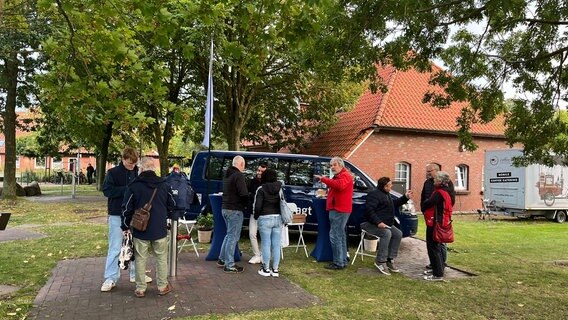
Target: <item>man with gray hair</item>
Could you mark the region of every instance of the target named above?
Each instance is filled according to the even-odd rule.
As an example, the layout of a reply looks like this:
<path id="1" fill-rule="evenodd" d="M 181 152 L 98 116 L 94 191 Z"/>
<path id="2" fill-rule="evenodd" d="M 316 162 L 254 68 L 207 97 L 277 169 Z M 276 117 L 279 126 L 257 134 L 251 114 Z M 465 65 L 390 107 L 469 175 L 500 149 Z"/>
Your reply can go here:
<path id="1" fill-rule="evenodd" d="M 332 248 L 333 258 L 333 262 L 324 268 L 334 270 L 340 270 L 345 268 L 347 264 L 347 238 L 345 228 L 350 215 L 352 211 L 353 179 L 352 175 L 346 170 L 344 162 L 340 157 L 333 157 L 330 161 L 331 170 L 334 175 L 332 179 L 321 175 L 314 175 L 315 179 L 320 181 L 328 186 L 329 190 L 326 202 L 326 208 L 329 212 L 330 226 L 330 240 Z"/>
<path id="2" fill-rule="evenodd" d="M 156 274 L 158 295 L 165 295 L 171 292 L 172 288 L 167 279 L 167 255 L 168 251 L 167 230 L 167 220 L 175 206 L 175 202 L 171 193 L 170 188 L 163 178 L 156 176 L 155 170 L 154 159 L 145 156 L 139 163 L 140 175 L 127 187 L 122 206 L 122 215 L 123 219 L 121 227 L 124 233 L 132 233 L 134 247 L 136 271 L 135 280 L 136 284 L 135 297 L 144 298 L 147 287 L 145 279 L 146 262 L 152 253 L 156 260 Z M 130 230 L 130 224 L 135 210 L 144 207 L 146 203 L 151 203 L 150 216 L 146 230 L 142 231 L 134 229 Z"/>
<path id="3" fill-rule="evenodd" d="M 232 161 L 232 166 L 227 169 L 223 178 L 222 215 L 225 221 L 227 228 L 227 233 L 223 241 L 218 262 L 218 266 L 223 267 L 225 273 L 239 273 L 243 272 L 244 268 L 235 264 L 234 258 L 234 254 L 241 232 L 244 217 L 243 213 L 248 203 L 248 191 L 246 181 L 243 173 L 245 166 L 245 159 L 241 156 L 235 156 Z"/>

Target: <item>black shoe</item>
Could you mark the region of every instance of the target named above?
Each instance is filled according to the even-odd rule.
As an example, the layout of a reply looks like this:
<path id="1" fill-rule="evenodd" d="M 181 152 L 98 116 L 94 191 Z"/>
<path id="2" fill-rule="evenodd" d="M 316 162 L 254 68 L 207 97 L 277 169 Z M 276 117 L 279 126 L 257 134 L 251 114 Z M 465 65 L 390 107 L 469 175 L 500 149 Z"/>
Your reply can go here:
<path id="1" fill-rule="evenodd" d="M 225 266 L 223 271 L 226 273 L 231 273 L 235 274 L 238 273 L 242 273 L 244 270 L 244 268 L 237 265 L 233 265 L 232 267 L 227 267 Z"/>
<path id="2" fill-rule="evenodd" d="M 224 267 L 225 263 L 224 261 L 219 259 L 216 264 L 217 264 L 218 267 Z"/>
<path id="3" fill-rule="evenodd" d="M 432 269 L 432 265 L 430 264 L 424 267 L 427 269 Z"/>
<path id="4" fill-rule="evenodd" d="M 340 270 L 345 268 L 345 266 L 339 266 L 334 263 L 332 263 L 326 266 L 324 266 L 325 269 L 334 270 Z"/>

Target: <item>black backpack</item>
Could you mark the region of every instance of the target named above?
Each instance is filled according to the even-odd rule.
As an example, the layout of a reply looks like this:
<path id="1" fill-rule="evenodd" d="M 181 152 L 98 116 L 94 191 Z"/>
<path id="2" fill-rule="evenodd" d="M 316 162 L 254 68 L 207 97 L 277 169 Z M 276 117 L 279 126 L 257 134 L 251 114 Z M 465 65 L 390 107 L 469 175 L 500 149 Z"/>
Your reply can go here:
<path id="1" fill-rule="evenodd" d="M 182 211 L 184 212 L 188 210 L 193 202 L 194 201 L 195 193 L 189 182 L 185 173 L 173 172 L 166 177 L 166 182 L 171 189 L 171 192 L 176 203 L 176 210 Z"/>

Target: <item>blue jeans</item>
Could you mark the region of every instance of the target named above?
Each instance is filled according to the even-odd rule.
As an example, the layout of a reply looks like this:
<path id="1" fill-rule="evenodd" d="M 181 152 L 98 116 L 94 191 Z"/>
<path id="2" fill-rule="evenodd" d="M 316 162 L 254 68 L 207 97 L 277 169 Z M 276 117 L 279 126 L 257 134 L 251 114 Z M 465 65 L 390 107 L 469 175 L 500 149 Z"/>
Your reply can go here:
<path id="1" fill-rule="evenodd" d="M 240 237 L 243 221 L 244 219 L 242 211 L 234 210 L 222 209 L 222 215 L 225 221 L 227 228 L 227 233 L 223 241 L 220 252 L 220 259 L 225 262 L 225 267 L 231 267 L 235 265 L 234 258 L 237 243 Z"/>
<path id="2" fill-rule="evenodd" d="M 346 265 L 347 250 L 346 243 L 346 233 L 345 228 L 350 215 L 351 214 L 345 213 L 341 213 L 334 210 L 329 211 L 330 227 L 330 240 L 332 249 L 333 257 L 333 263 L 341 267 L 345 267 Z"/>
<path id="3" fill-rule="evenodd" d="M 269 270 L 271 257 L 272 257 L 272 270 L 278 270 L 281 256 L 281 243 L 282 221 L 281 216 L 275 214 L 273 215 L 261 215 L 257 221 L 261 239 L 261 253 L 263 266 L 265 270 Z"/>
<path id="4" fill-rule="evenodd" d="M 109 279 L 117 283 L 120 277 L 120 270 L 118 264 L 118 259 L 120 252 L 122 244 L 123 237 L 123 233 L 120 227 L 122 216 L 110 215 L 108 217 L 108 249 L 105 268 L 104 275 L 104 279 L 107 280 Z M 135 277 L 135 263 L 130 263 L 129 265 L 130 277 Z"/>

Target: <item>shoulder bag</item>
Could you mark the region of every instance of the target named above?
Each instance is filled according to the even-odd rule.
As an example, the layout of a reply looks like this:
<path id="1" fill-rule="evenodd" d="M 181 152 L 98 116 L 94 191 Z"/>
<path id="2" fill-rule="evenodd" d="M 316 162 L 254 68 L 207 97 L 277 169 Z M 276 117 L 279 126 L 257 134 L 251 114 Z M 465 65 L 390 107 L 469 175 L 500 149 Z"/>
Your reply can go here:
<path id="1" fill-rule="evenodd" d="M 152 202 L 157 191 L 157 188 L 154 190 L 149 202 L 148 202 L 141 208 L 135 209 L 130 225 L 132 228 L 142 232 L 146 230 L 150 216 L 150 211 L 152 206 Z"/>
<path id="2" fill-rule="evenodd" d="M 284 225 L 288 225 L 288 224 L 292 223 L 292 211 L 288 205 L 285 199 L 282 189 L 281 188 L 279 193 L 280 197 L 280 208 L 281 218 Z"/>
<path id="3" fill-rule="evenodd" d="M 443 226 L 443 216 L 442 221 L 438 221 L 437 205 L 435 205 L 435 210 L 433 236 L 433 241 L 440 243 L 454 243 L 454 235 L 453 230 L 452 221 L 450 220 L 447 226 Z"/>

